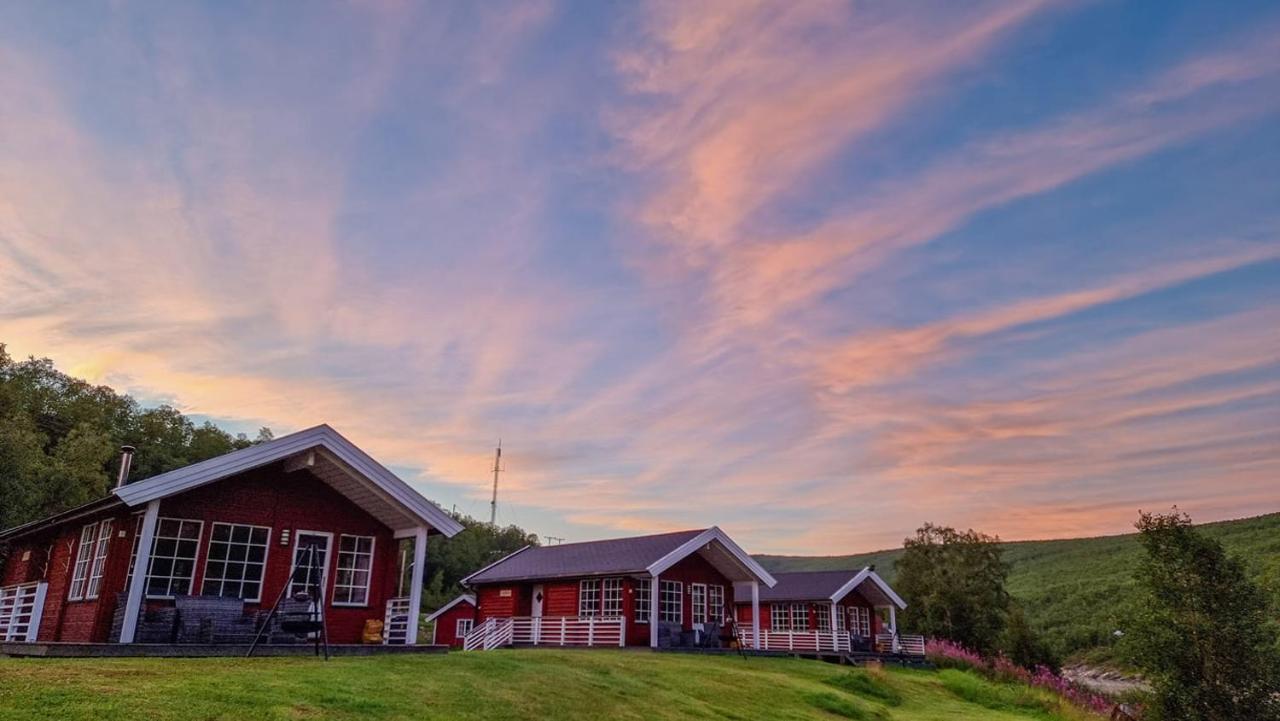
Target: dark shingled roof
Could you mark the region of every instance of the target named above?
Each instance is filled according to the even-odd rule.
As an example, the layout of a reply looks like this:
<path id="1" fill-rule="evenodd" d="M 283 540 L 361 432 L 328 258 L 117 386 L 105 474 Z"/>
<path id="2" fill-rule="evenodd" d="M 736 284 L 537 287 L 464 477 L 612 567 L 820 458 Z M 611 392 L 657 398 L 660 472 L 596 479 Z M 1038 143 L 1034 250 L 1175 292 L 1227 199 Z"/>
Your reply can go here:
<path id="1" fill-rule="evenodd" d="M 760 602 L 824 600 L 828 599 L 863 569 L 855 570 L 817 571 L 773 573 L 777 583 L 772 589 L 762 585 L 759 589 Z"/>
<path id="2" fill-rule="evenodd" d="M 698 529 L 654 535 L 528 548 L 513 554 L 466 579 L 467 584 L 474 584 L 582 576 L 644 572 L 651 565 L 708 529 Z"/>

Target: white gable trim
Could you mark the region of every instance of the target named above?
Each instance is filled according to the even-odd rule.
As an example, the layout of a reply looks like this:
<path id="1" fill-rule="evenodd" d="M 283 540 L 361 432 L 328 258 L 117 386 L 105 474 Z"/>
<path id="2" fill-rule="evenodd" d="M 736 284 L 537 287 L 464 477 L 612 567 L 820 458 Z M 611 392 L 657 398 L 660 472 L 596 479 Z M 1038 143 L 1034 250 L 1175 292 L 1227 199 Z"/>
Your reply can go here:
<path id="1" fill-rule="evenodd" d="M 833 603 L 837 602 L 864 581 L 870 580 L 900 609 L 905 610 L 907 605 L 886 582 L 868 567 L 863 569 L 836 591 L 830 598 Z"/>
<path id="2" fill-rule="evenodd" d="M 444 606 L 427 616 L 425 620 L 431 622 L 448 611 L 456 605 L 463 602 L 470 603 L 474 608 L 476 605 L 476 599 L 474 595 L 470 594 L 462 594 L 452 600 Z"/>
<path id="3" fill-rule="evenodd" d="M 647 569 L 651 575 L 658 575 L 693 553 L 711 541 L 718 541 L 754 578 L 772 588 L 777 582 L 766 570 L 719 528 L 713 526 L 678 547 L 653 563 Z"/>
<path id="4" fill-rule="evenodd" d="M 459 583 L 462 585 L 469 585 L 471 579 L 478 575 L 495 567 L 507 561 L 522 552 L 532 547 L 532 545 L 525 545 L 508 555 L 483 567 L 462 579 Z"/>
<path id="5" fill-rule="evenodd" d="M 322 425 L 184 467 L 118 488 L 113 493 L 127 505 L 133 507 L 180 493 L 259 467 L 281 460 L 315 447 L 322 447 L 345 464 L 413 516 L 446 536 L 452 536 L 462 530 L 462 525 L 326 424 Z"/>

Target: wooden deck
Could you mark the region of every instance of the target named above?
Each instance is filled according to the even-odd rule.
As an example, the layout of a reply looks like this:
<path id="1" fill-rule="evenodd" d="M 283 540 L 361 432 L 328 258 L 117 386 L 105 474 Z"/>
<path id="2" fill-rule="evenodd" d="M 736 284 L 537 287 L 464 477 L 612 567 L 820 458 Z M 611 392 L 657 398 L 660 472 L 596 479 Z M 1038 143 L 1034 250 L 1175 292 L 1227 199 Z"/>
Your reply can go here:
<path id="1" fill-rule="evenodd" d="M 249 649 L 248 644 L 144 644 L 45 642 L 0 642 L 0 656 L 62 658 L 82 657 L 99 658 L 132 657 L 244 657 Z M 377 644 L 329 644 L 330 656 L 366 656 L 394 654 L 447 653 L 448 646 Z M 293 644 L 289 645 L 259 645 L 254 652 L 254 657 L 277 656 L 313 656 L 316 649 L 310 644 Z"/>

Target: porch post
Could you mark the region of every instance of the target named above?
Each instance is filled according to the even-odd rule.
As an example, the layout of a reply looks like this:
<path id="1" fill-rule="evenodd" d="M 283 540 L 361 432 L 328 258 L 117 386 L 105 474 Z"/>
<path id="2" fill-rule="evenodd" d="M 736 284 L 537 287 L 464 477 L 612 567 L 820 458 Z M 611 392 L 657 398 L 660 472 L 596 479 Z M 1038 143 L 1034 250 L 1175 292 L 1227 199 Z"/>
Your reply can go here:
<path id="1" fill-rule="evenodd" d="M 761 646 L 760 643 L 760 615 L 759 592 L 759 580 L 751 580 L 752 627 L 753 648 L 759 650 Z"/>
<path id="2" fill-rule="evenodd" d="M 657 648 L 659 639 L 660 599 L 659 589 L 660 583 L 660 578 L 658 574 L 653 574 L 651 579 L 650 594 L 650 613 L 649 620 L 650 644 L 651 648 Z"/>
<path id="3" fill-rule="evenodd" d="M 128 589 L 119 643 L 133 643 L 136 633 L 137 624 L 143 599 L 158 519 L 160 500 L 152 500 L 147 504 L 138 541 L 138 549 L 132 572 L 131 582 Z"/>
<path id="4" fill-rule="evenodd" d="M 406 633 L 406 645 L 415 645 L 417 641 L 424 570 L 426 558 L 427 528 L 419 526 L 415 529 L 414 542 L 414 550 L 409 603 L 408 627 Z"/>

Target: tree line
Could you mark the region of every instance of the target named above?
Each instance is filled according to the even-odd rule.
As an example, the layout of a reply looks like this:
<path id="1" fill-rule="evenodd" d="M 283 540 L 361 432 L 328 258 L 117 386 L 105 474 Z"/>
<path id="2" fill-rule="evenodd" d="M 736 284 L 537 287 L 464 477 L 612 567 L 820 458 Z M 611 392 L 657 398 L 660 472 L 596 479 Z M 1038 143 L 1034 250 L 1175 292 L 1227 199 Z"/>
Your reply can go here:
<path id="1" fill-rule="evenodd" d="M 1243 561 L 1228 554 L 1220 543 L 1197 530 L 1187 515 L 1174 510 L 1168 513 L 1141 513 L 1136 525 L 1145 555 L 1135 571 L 1136 589 L 1117 634 L 1120 656 L 1142 672 L 1154 689 L 1147 702 L 1147 717 L 1156 721 L 1280 721 L 1280 639 L 1277 600 L 1249 578 Z M 1004 588 L 1009 569 L 996 536 L 927 524 L 904 542 L 904 552 L 896 566 L 898 587 L 908 604 L 902 624 L 926 636 L 950 640 L 987 656 L 1002 655 L 1021 666 L 1057 666 L 1058 660 L 1028 625 L 1024 614 Z"/>

